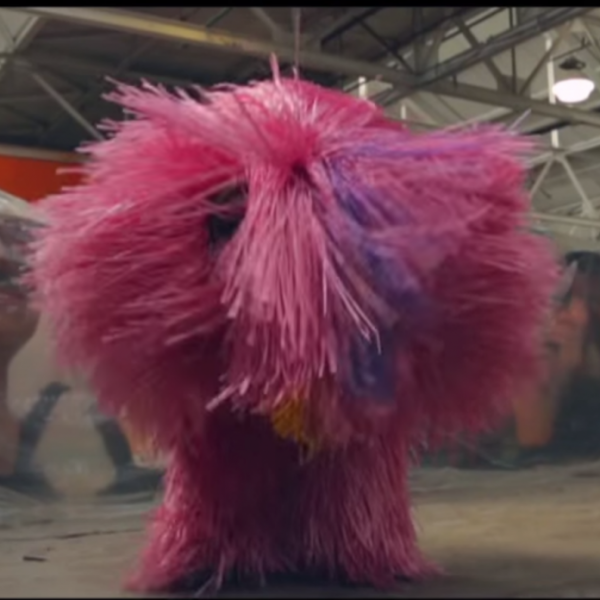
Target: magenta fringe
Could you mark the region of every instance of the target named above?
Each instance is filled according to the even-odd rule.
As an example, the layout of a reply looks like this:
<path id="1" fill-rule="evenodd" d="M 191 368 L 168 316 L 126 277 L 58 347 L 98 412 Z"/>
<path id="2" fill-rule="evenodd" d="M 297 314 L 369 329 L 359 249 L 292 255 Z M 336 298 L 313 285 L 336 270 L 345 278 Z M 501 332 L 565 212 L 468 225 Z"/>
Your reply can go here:
<path id="1" fill-rule="evenodd" d="M 157 516 L 151 545 L 137 587 L 163 589 L 190 570 L 208 567 L 221 576 L 232 568 L 257 574 L 313 566 L 342 570 L 354 580 L 386 585 L 396 572 L 414 576 L 431 571 L 416 551 L 405 486 L 409 451 L 465 430 L 475 432 L 492 425 L 536 371 L 542 327 L 556 277 L 554 257 L 547 241 L 526 230 L 525 158 L 532 148 L 529 140 L 494 126 L 418 135 L 387 119 L 375 105 L 300 80 L 275 78 L 255 85 L 194 91 L 201 99 L 147 85 L 139 89 L 122 85 L 109 97 L 132 114 L 129 120 L 104 125 L 111 138 L 86 147 L 85 183 L 41 203 L 48 225 L 37 235 L 32 279 L 40 305 L 50 319 L 59 358 L 88 376 L 105 410 L 127 418 L 173 457 L 166 498 Z M 275 438 L 263 417 L 301 391 L 311 429 L 326 445 L 325 454 L 299 469 L 294 447 Z M 210 225 L 214 220 L 231 226 L 230 237 L 219 240 Z"/>

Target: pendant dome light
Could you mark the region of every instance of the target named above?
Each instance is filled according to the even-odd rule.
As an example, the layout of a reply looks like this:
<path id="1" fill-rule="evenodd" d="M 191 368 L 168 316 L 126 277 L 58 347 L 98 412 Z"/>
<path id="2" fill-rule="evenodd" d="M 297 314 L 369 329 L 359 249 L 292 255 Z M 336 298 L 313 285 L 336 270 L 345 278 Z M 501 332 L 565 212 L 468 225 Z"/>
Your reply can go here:
<path id="1" fill-rule="evenodd" d="M 567 104 L 575 104 L 585 102 L 591 95 L 595 88 L 594 82 L 581 71 L 585 68 L 586 64 L 575 56 L 570 56 L 559 64 L 559 68 L 563 73 L 559 80 L 553 85 L 552 89 L 555 97 L 559 102 Z"/>

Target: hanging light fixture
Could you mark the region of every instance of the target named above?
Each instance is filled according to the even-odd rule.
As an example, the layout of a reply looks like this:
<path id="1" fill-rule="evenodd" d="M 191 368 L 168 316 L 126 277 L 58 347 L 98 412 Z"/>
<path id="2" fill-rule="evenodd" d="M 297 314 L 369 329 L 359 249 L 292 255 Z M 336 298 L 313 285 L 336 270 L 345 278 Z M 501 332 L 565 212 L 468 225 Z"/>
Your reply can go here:
<path id="1" fill-rule="evenodd" d="M 595 86 L 594 82 L 582 72 L 586 65 L 583 61 L 574 56 L 570 56 L 559 64 L 559 69 L 564 72 L 562 77 L 553 85 L 552 90 L 557 100 L 566 104 L 576 104 L 586 101 L 590 96 L 594 90 Z"/>

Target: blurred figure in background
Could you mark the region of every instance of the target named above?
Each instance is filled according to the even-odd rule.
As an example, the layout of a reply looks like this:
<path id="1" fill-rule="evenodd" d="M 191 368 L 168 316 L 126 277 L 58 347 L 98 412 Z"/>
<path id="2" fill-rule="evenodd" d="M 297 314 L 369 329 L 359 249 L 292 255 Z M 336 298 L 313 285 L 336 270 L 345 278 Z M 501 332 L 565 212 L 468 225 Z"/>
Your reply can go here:
<path id="1" fill-rule="evenodd" d="M 550 323 L 547 338 L 547 367 L 543 382 L 525 398 L 515 404 L 516 430 L 518 443 L 521 448 L 520 458 L 526 462 L 571 458 L 600 458 L 600 254 L 585 251 L 566 254 L 565 260 L 567 267 L 574 274 L 567 293 L 563 297 Z"/>
<path id="2" fill-rule="evenodd" d="M 134 494 L 149 491 L 156 491 L 161 483 L 162 473 L 159 469 L 142 466 L 137 462 L 146 455 L 139 439 L 126 434 L 121 424 L 113 419 L 105 416 L 95 410 L 93 416 L 94 428 L 101 438 L 105 451 L 115 469 L 115 476 L 114 481 L 98 493 L 102 496 L 121 494 Z"/>
<path id="3" fill-rule="evenodd" d="M 26 219 L 7 215 L 0 215 L 0 486 L 35 497 L 48 499 L 58 497 L 57 493 L 40 470 L 35 467 L 33 458 L 54 409 L 62 396 L 69 391 L 69 387 L 59 382 L 51 382 L 41 390 L 38 398 L 24 418 L 16 418 L 10 409 L 7 395 L 9 370 L 12 360 L 32 337 L 37 328 L 38 316 L 29 305 L 26 291 L 19 283 L 19 277 L 26 268 L 23 249 L 30 238 L 31 228 L 39 225 Z M 101 495 L 139 492 L 156 490 L 161 480 L 161 471 L 141 467 L 136 464 L 129 442 L 118 423 L 96 413 L 93 420 L 95 429 L 115 470 L 115 478 L 107 488 L 101 491 Z"/>
<path id="4" fill-rule="evenodd" d="M 476 439 L 459 439 L 440 455 L 432 456 L 434 464 L 450 464 L 464 468 L 512 468 L 519 465 L 525 466 L 545 462 L 600 458 L 600 254 L 586 251 L 568 253 L 565 257 L 565 272 L 561 288 L 557 292 L 555 309 L 549 321 L 545 341 L 545 361 L 541 379 L 520 397 L 515 398 L 513 418 L 507 421 L 505 427 Z"/>
<path id="5" fill-rule="evenodd" d="M 38 321 L 37 316 L 28 305 L 25 292 L 17 281 L 24 266 L 19 248 L 26 241 L 28 228 L 34 224 L 13 217 L 3 216 L 0 219 L 0 486 L 8 487 L 16 491 L 43 496 L 55 496 L 54 490 L 42 475 L 34 470 L 30 464 L 33 452 L 38 442 L 36 424 L 42 420 L 46 420 L 63 390 L 60 385 L 49 386 L 42 392 L 38 401 L 21 422 L 13 415 L 8 405 L 8 379 L 9 367 L 14 357 L 34 334 Z"/>

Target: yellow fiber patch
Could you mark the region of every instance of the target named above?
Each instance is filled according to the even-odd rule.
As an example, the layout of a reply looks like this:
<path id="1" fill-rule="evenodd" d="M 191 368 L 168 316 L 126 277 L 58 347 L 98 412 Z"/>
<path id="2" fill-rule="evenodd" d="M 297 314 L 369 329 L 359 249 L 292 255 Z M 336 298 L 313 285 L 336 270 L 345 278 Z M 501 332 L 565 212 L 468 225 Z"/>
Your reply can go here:
<path id="1" fill-rule="evenodd" d="M 276 409 L 271 418 L 272 425 L 276 433 L 282 438 L 291 440 L 307 449 L 308 457 L 312 457 L 317 451 L 319 447 L 318 442 L 309 435 L 307 431 L 304 408 L 304 404 L 299 398 L 295 398 L 283 403 Z"/>

